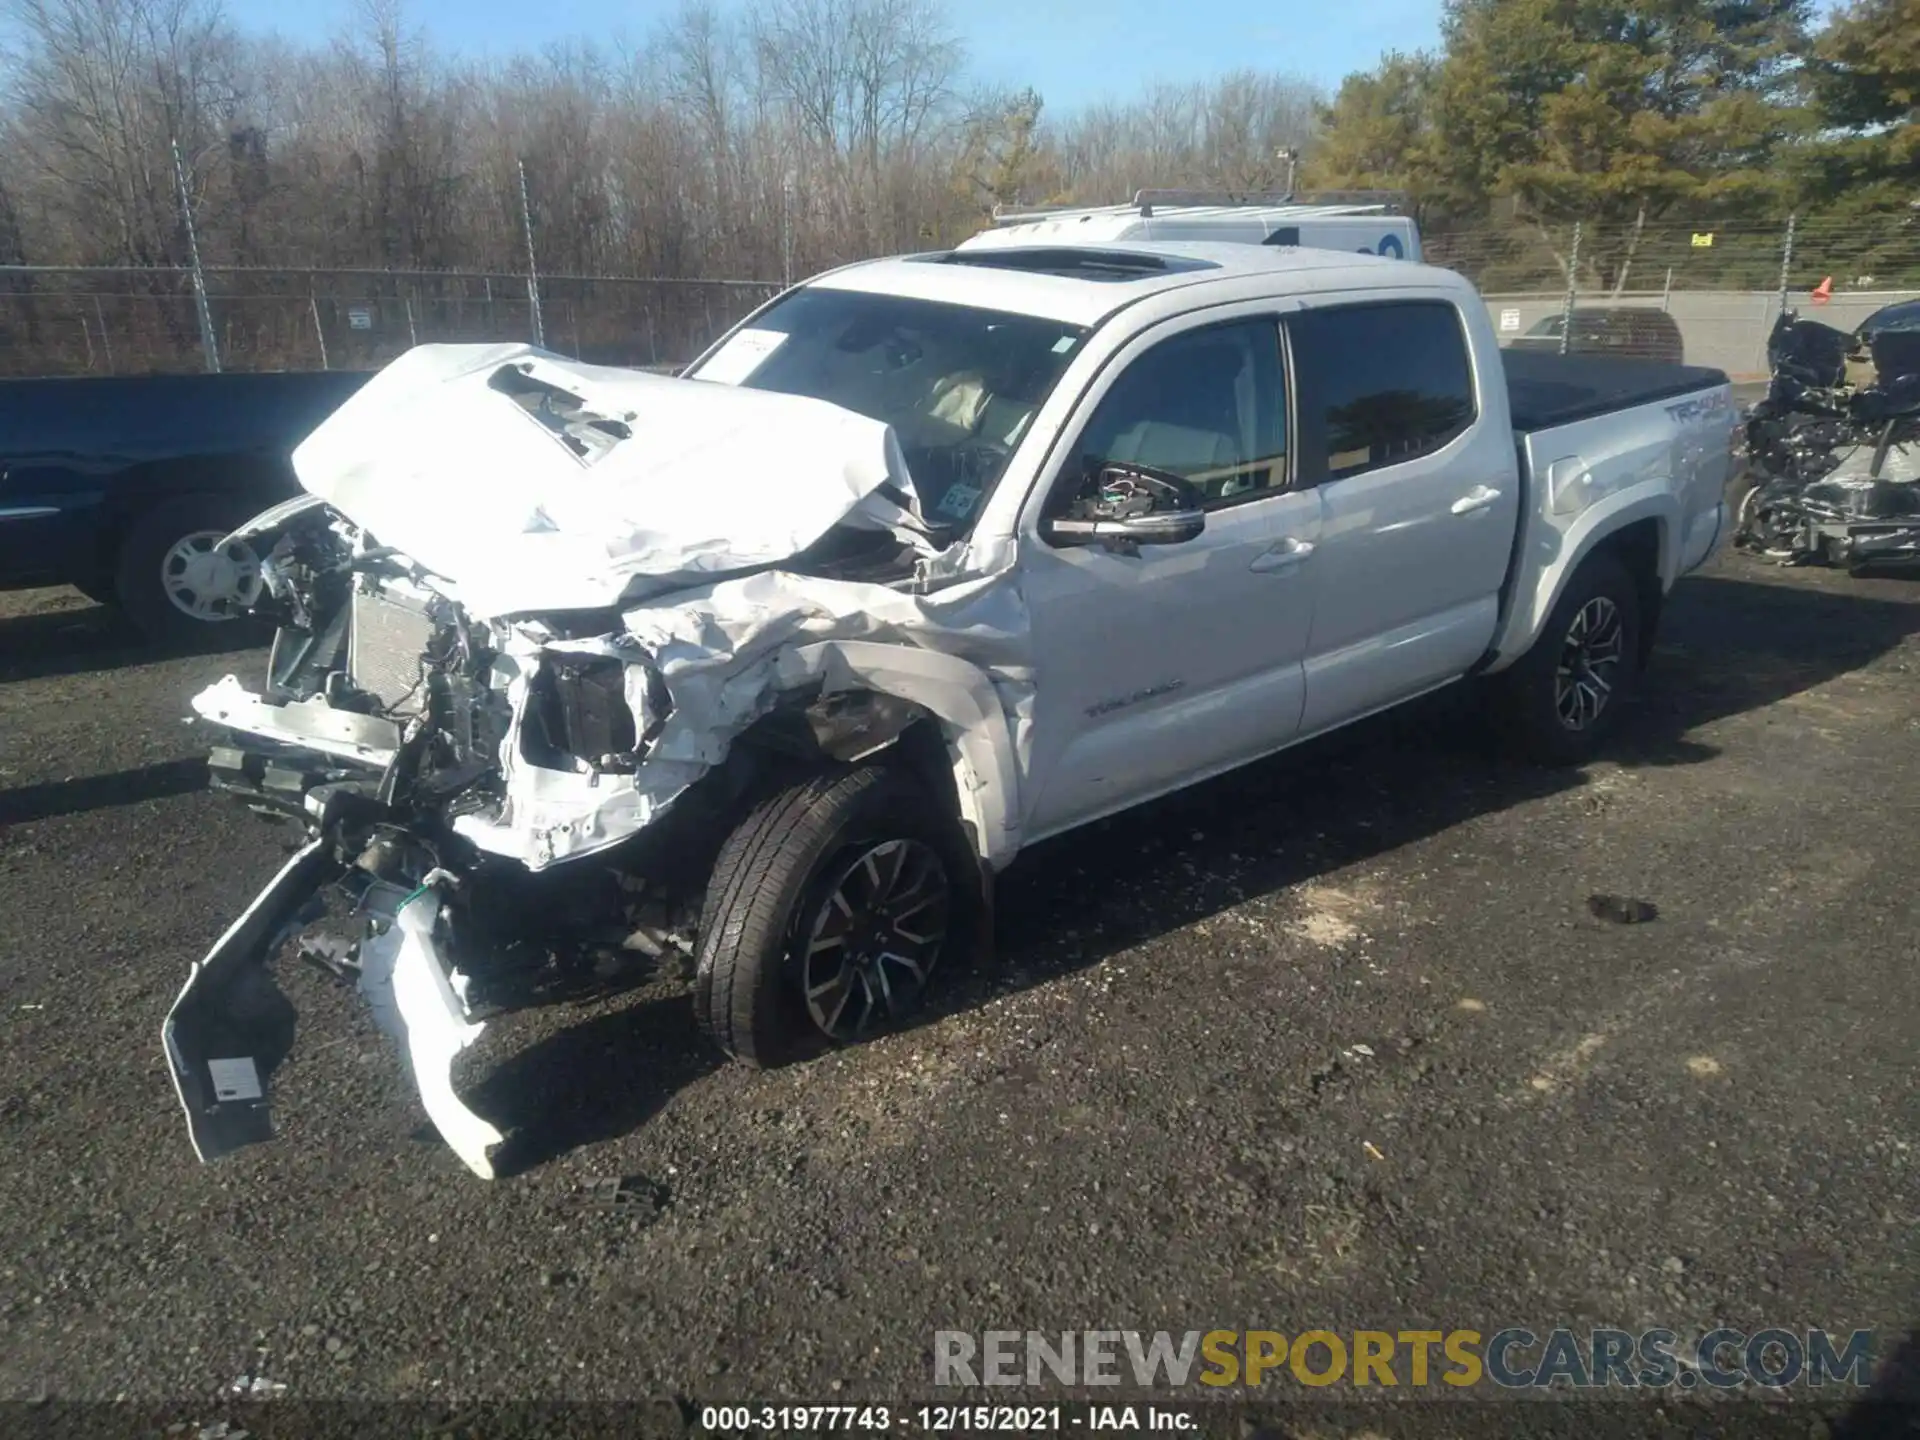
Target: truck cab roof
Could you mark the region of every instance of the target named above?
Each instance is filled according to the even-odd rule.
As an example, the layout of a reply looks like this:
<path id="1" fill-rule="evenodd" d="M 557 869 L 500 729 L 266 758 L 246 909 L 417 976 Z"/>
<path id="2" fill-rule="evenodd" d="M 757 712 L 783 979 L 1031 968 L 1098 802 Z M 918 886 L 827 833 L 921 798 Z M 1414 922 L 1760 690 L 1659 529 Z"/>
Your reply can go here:
<path id="1" fill-rule="evenodd" d="M 1138 241 L 1065 245 L 1001 246 L 924 253 L 855 263 L 814 279 L 811 285 L 994 309 L 1088 327 L 1145 298 L 1180 289 L 1229 286 L 1256 277 L 1264 278 L 1276 296 L 1336 289 L 1394 288 L 1441 285 L 1474 296 L 1471 286 L 1454 272 L 1407 261 L 1340 251 L 1209 242 Z"/>

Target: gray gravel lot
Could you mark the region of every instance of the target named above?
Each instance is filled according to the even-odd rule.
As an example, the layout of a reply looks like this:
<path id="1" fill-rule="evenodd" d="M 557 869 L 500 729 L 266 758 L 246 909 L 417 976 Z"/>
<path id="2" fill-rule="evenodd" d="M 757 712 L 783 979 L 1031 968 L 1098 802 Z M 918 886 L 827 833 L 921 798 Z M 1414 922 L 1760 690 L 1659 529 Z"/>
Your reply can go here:
<path id="1" fill-rule="evenodd" d="M 186 971 L 277 866 L 277 829 L 202 791 L 205 732 L 182 722 L 190 692 L 230 669 L 250 677 L 259 652 L 162 658 L 128 647 L 105 613 L 65 590 L 0 596 L 0 1122 L 12 1156 L 0 1175 L 0 1396 L 206 1401 L 240 1375 L 263 1374 L 298 1397 L 649 1399 L 660 1403 L 928 1398 L 934 1329 L 1442 1328 L 1876 1326 L 1892 1341 L 1920 1324 L 1920 1109 L 1913 1086 L 1920 1018 L 1914 897 L 1920 885 L 1920 582 L 1779 569 L 1729 556 L 1676 592 L 1652 675 L 1616 759 L 1573 774 L 1540 773 L 1500 759 L 1459 705 L 1436 703 L 1029 852 L 1003 882 L 997 964 L 959 984 L 940 1015 L 912 1032 L 776 1074 L 719 1065 L 694 1033 L 684 989 L 665 981 L 613 1001 L 502 1020 L 462 1066 L 479 1108 L 525 1132 L 530 1167 L 489 1187 L 431 1138 L 399 1066 L 350 996 L 311 971 L 282 967 L 303 1021 L 298 1051 L 276 1081 L 280 1140 L 213 1168 L 195 1163 L 164 1071 L 157 1028 Z M 1608 925 L 1587 913 L 1594 891 L 1654 901 L 1652 924 Z"/>

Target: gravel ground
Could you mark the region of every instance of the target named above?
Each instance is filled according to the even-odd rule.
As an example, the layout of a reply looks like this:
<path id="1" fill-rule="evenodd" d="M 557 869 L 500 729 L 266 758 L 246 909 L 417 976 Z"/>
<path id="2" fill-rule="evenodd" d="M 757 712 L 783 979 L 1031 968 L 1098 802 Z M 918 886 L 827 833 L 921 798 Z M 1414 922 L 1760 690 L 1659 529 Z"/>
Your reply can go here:
<path id="1" fill-rule="evenodd" d="M 203 1410 L 237 1376 L 265 1376 L 288 1397 L 648 1400 L 669 1423 L 711 1401 L 847 1403 L 928 1398 L 935 1329 L 1584 1327 L 1875 1327 L 1893 1344 L 1919 1321 L 1914 840 L 1920 836 L 1920 584 L 1778 569 L 1730 556 L 1677 591 L 1647 688 L 1614 759 L 1571 774 L 1539 773 L 1494 756 L 1460 707 L 1434 703 L 1027 853 L 1002 884 L 998 963 L 960 983 L 942 1013 L 910 1034 L 768 1075 L 719 1064 L 694 1034 L 685 989 L 664 981 L 611 1002 L 506 1018 L 461 1069 L 476 1107 L 526 1133 L 533 1163 L 514 1179 L 478 1182 L 431 1136 L 398 1065 L 350 996 L 309 970 L 281 967 L 303 1020 L 298 1052 L 275 1081 L 280 1140 L 210 1168 L 194 1162 L 164 1069 L 157 1028 L 186 971 L 278 865 L 280 831 L 207 794 L 185 697 L 224 672 L 254 673 L 258 651 L 162 658 L 130 647 L 106 614 L 66 590 L 0 596 L 0 1124 L 16 1158 L 0 1174 L 0 1398 L 143 1399 Z M 1588 912 L 1595 892 L 1651 900 L 1653 923 L 1610 925 Z"/>

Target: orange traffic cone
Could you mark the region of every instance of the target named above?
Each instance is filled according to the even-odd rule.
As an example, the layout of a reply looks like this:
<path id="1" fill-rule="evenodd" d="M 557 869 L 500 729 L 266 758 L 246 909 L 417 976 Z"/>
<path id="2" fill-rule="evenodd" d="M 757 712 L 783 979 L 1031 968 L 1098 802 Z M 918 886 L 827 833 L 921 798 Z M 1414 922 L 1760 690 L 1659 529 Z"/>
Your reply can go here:
<path id="1" fill-rule="evenodd" d="M 1832 277 L 1828 275 L 1811 293 L 1812 302 L 1816 305 L 1824 305 L 1830 301 L 1832 293 Z"/>

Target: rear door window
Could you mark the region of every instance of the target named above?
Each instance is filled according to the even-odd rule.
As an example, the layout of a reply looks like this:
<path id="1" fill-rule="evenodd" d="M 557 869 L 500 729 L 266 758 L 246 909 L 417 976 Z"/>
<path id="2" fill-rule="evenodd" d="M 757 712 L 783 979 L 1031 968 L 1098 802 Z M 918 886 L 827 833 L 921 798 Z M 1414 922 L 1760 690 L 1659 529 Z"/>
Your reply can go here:
<path id="1" fill-rule="evenodd" d="M 1445 301 L 1416 300 L 1328 307 L 1304 312 L 1287 319 L 1298 420 L 1299 473 L 1302 484 L 1347 478 L 1435 453 L 1467 430 L 1477 415 L 1472 368 L 1463 326 L 1456 307 Z"/>

